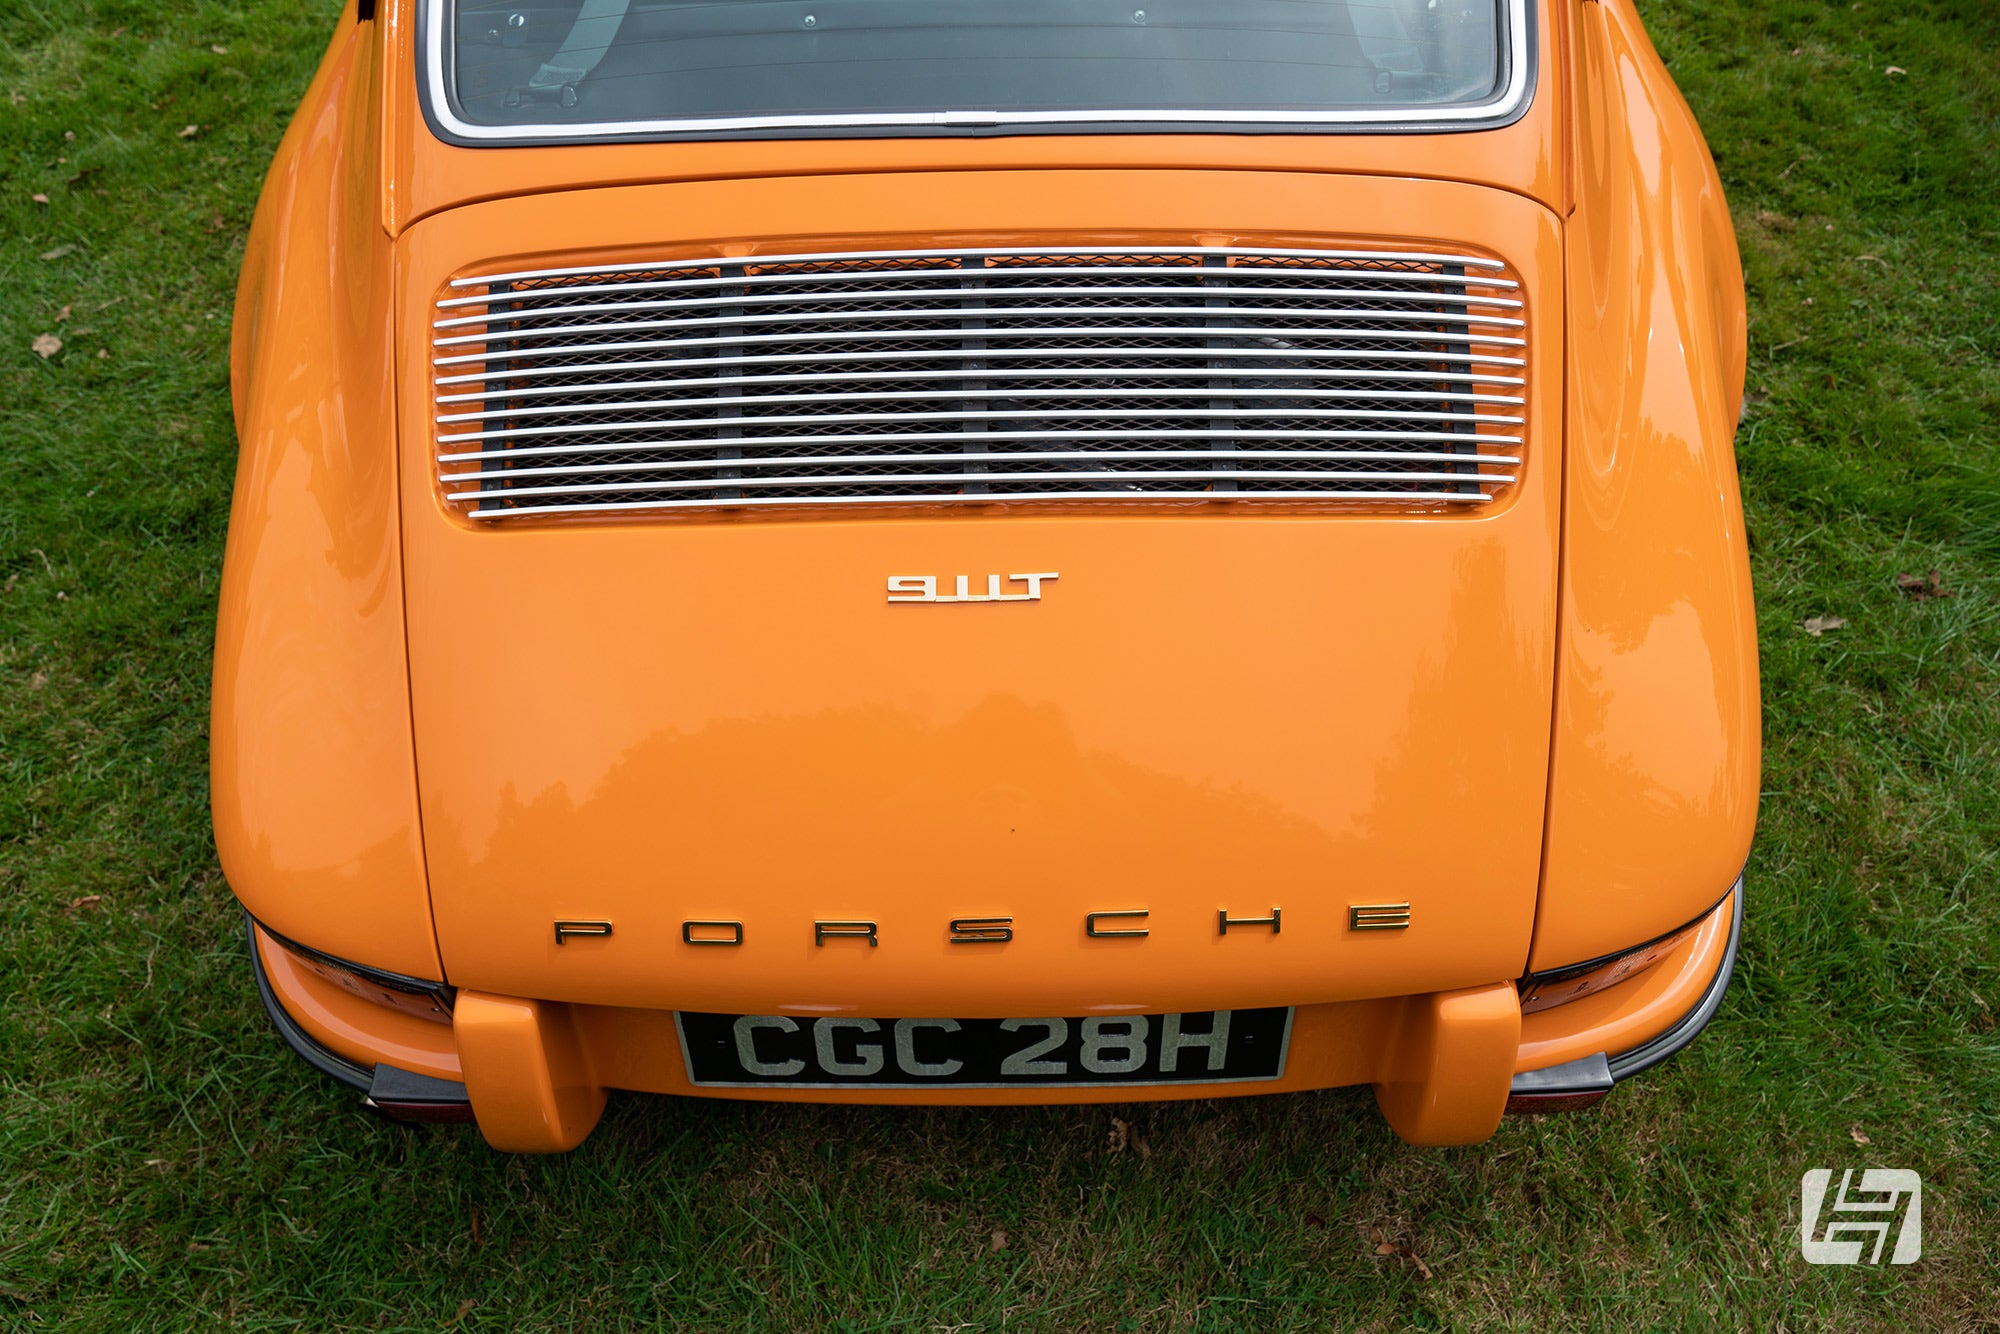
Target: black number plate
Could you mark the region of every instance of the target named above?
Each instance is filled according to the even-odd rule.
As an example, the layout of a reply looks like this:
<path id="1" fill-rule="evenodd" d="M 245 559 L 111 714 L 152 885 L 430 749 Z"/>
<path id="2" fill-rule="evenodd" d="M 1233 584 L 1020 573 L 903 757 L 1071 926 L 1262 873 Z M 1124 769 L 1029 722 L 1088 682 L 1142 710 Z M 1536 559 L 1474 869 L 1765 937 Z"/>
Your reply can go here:
<path id="1" fill-rule="evenodd" d="M 676 1015 L 690 1081 L 698 1086 L 836 1088 L 1107 1086 L 1234 1082 L 1278 1079 L 1284 1071 L 1292 1009 L 1276 1007 L 1246 1010 L 1070 1018 L 966 1019 L 869 1019 L 838 1017 L 747 1016 L 683 1012 Z"/>

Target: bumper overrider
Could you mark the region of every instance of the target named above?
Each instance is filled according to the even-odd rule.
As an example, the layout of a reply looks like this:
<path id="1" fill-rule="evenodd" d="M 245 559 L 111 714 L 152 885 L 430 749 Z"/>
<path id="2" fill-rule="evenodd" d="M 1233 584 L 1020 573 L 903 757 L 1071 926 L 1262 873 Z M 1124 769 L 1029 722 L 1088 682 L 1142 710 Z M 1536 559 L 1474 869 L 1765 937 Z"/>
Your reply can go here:
<path id="1" fill-rule="evenodd" d="M 1616 1084 L 1670 1057 L 1691 1042 L 1718 1011 L 1733 971 L 1744 914 L 1741 876 L 1719 903 L 1685 927 L 1618 955 L 1520 979 L 1446 992 L 1294 1007 L 1278 1076 L 1237 1082 L 1133 1086 L 733 1087 L 695 1083 L 674 1013 L 495 995 L 388 973 L 333 958 L 248 921 L 251 961 L 260 994 L 282 1038 L 313 1067 L 363 1094 L 366 1106 L 394 1120 L 413 1122 L 476 1122 L 489 1142 L 505 1151 L 552 1152 L 575 1147 L 599 1119 L 608 1089 L 791 1101 L 1001 1104 L 1179 1099 L 1371 1084 L 1386 1118 L 1402 1137 L 1419 1144 L 1463 1144 L 1488 1138 L 1504 1114 L 1572 1110 L 1599 1102 Z"/>

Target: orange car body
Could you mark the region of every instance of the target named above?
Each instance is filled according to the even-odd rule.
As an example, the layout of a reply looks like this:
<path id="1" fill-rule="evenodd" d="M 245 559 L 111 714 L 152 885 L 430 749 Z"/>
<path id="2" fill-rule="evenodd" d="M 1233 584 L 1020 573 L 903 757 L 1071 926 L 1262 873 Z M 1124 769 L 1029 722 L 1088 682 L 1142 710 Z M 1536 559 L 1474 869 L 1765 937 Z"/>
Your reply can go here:
<path id="1" fill-rule="evenodd" d="M 259 985 L 292 1045 L 396 1115 L 475 1119 L 497 1147 L 559 1151 L 590 1132 L 609 1090 L 861 1102 L 1063 1102 L 1374 1086 L 1390 1124 L 1419 1144 L 1482 1140 L 1505 1111 L 1580 1104 L 1692 1038 L 1727 984 L 1758 797 L 1759 724 L 1752 598 L 1732 447 L 1743 383 L 1745 306 L 1731 223 L 1706 146 L 1626 0 L 1549 0 L 1535 9 L 1531 97 L 1509 124 L 1440 133 L 1135 132 L 727 139 L 519 146 L 451 142 L 426 119 L 418 6 L 349 9 L 273 165 L 246 252 L 231 356 L 240 456 L 218 626 L 211 770 L 221 865 L 249 915 Z M 1481 464 L 1481 504 L 1228 498 L 823 506 L 474 515 L 441 465 L 436 320 L 479 305 L 495 274 L 853 255 L 1041 251 L 1448 254 L 1506 275 L 1520 335 L 1512 464 Z M 1055 1015 L 1112 1043 L 1190 1013 L 1282 1011 L 1277 1069 L 1232 1082 L 699 1082 L 682 1015 L 760 1016 L 773 1033 L 836 1032 L 848 1065 L 972 1021 Z"/>

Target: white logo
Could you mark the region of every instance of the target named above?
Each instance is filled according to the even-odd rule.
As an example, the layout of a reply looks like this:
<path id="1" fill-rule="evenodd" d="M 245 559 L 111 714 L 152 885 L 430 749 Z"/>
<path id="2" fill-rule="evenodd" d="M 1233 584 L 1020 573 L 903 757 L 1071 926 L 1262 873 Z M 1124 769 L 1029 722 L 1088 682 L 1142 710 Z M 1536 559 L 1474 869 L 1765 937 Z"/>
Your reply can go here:
<path id="1" fill-rule="evenodd" d="M 955 593 L 939 594 L 937 576 L 890 575 L 887 581 L 887 601 L 891 603 L 968 603 L 1036 601 L 1042 599 L 1042 583 L 1060 577 L 1054 572 L 1011 574 L 1005 577 L 1008 583 L 1026 583 L 1026 592 L 1002 592 L 1002 575 L 994 574 L 986 576 L 986 591 L 980 595 L 969 592 L 971 575 L 955 575 Z"/>
<path id="2" fill-rule="evenodd" d="M 1854 1170 L 1843 1171 L 1837 1194 L 1829 1207 L 1823 1232 L 1819 1225 L 1832 1173 L 1830 1169 L 1808 1169 L 1801 1178 L 1801 1207 L 1800 1244 L 1804 1260 L 1817 1265 L 1879 1264 L 1891 1229 L 1902 1214 L 1890 1263 L 1908 1265 L 1920 1259 L 1922 1239 L 1921 1201 L 1922 1189 L 1919 1174 L 1912 1170 L 1872 1168 L 1861 1171 L 1857 1185 Z M 1873 1238 L 1873 1248 L 1863 1260 L 1869 1236 Z"/>

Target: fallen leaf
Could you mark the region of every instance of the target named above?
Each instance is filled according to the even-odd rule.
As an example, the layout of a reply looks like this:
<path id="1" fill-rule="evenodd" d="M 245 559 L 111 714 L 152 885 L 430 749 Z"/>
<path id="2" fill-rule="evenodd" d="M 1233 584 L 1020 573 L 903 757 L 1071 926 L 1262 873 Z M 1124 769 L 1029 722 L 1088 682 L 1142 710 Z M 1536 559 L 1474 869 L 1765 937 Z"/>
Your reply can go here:
<path id="1" fill-rule="evenodd" d="M 1942 586 L 1939 569 L 1932 568 L 1923 576 L 1901 573 L 1896 576 L 1897 588 L 1917 601 L 1925 601 L 1954 597 L 1956 592 Z"/>
<path id="2" fill-rule="evenodd" d="M 1325 1220 L 1321 1215 L 1309 1213 L 1305 1218 L 1305 1224 L 1309 1227 L 1325 1227 Z"/>
<path id="3" fill-rule="evenodd" d="M 1399 1249 L 1402 1256 L 1414 1265 L 1423 1279 L 1428 1280 L 1432 1278 L 1432 1271 L 1422 1258 L 1415 1253 L 1411 1248 L 1404 1246 Z"/>
<path id="4" fill-rule="evenodd" d="M 111 354 L 107 348 L 100 348 L 96 354 L 97 359 L 109 359 Z"/>
<path id="5" fill-rule="evenodd" d="M 60 308 L 55 320 L 59 323 L 65 322 L 70 318 L 72 311 L 72 307 L 67 304 Z"/>
<path id="6" fill-rule="evenodd" d="M 1885 75 L 1889 76 L 1906 75 L 1908 70 L 1892 65 L 1885 68 Z"/>
<path id="7" fill-rule="evenodd" d="M 45 205 L 50 203 L 49 197 L 44 193 L 37 192 L 32 197 L 33 202 Z"/>
<path id="8" fill-rule="evenodd" d="M 1855 1144 L 1860 1145 L 1867 1145 L 1871 1143 L 1870 1138 L 1861 1129 L 1858 1125 L 1850 1126 L 1849 1134 Z"/>
<path id="9" fill-rule="evenodd" d="M 1394 1245 L 1386 1242 L 1376 1245 L 1374 1253 L 1379 1256 L 1395 1255 L 1398 1248 Z"/>
<path id="10" fill-rule="evenodd" d="M 1844 618 L 1836 616 L 1814 616 L 1803 621 L 1802 627 L 1809 636 L 1820 637 L 1825 631 L 1843 628 L 1847 623 Z"/>
<path id="11" fill-rule="evenodd" d="M 68 911 L 88 910 L 97 906 L 102 902 L 102 895 L 92 894 L 78 897 L 69 902 Z"/>
<path id="12" fill-rule="evenodd" d="M 200 126 L 193 124 L 189 124 L 179 131 L 177 137 L 185 139 L 195 136 L 199 131 Z"/>
<path id="13" fill-rule="evenodd" d="M 45 360 L 60 352 L 63 346 L 62 340 L 52 334 L 45 333 L 37 336 L 31 344 L 32 350 Z"/>
<path id="14" fill-rule="evenodd" d="M 1111 1120 L 1111 1127 L 1108 1137 L 1108 1149 L 1113 1154 L 1124 1152 L 1128 1144 L 1130 1126 L 1125 1120 L 1114 1117 Z"/>
<path id="15" fill-rule="evenodd" d="M 208 224 L 208 230 L 213 232 L 222 230 L 226 225 L 223 215 L 218 213 L 213 215 Z"/>
<path id="16" fill-rule="evenodd" d="M 226 55 L 228 50 L 226 46 L 219 44 L 213 44 L 210 48 L 213 53 L 219 55 Z"/>
<path id="17" fill-rule="evenodd" d="M 65 244 L 40 254 L 40 259 L 44 261 L 53 261 L 58 260 L 74 252 L 77 247 L 73 244 Z"/>
<path id="18" fill-rule="evenodd" d="M 1010 1237 L 1006 1230 L 996 1226 L 992 1231 L 989 1239 L 990 1253 L 996 1253 L 1008 1249 Z"/>

